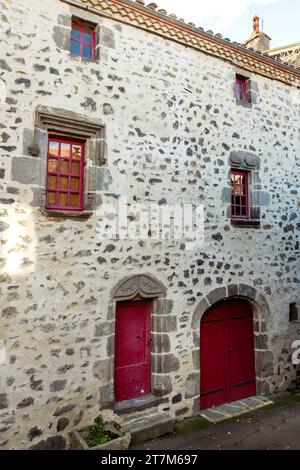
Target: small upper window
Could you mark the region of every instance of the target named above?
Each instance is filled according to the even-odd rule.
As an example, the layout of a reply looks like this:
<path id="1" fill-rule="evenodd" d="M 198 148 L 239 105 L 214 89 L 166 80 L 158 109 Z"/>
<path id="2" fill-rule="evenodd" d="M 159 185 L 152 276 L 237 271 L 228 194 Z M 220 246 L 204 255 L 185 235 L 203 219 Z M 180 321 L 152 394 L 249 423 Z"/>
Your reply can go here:
<path id="1" fill-rule="evenodd" d="M 249 212 L 250 214 L 249 205 L 249 175 L 247 171 L 231 170 L 231 214 L 232 218 L 239 219 L 249 219 Z"/>
<path id="2" fill-rule="evenodd" d="M 236 98 L 239 102 L 240 101 L 247 103 L 248 102 L 247 97 L 247 78 L 238 75 L 236 76 L 235 91 Z"/>
<path id="3" fill-rule="evenodd" d="M 79 141 L 74 141 L 50 137 L 48 147 L 46 197 L 47 201 L 46 206 L 47 209 L 76 211 L 83 211 L 83 201 L 84 153 L 84 143 Z"/>
<path id="4" fill-rule="evenodd" d="M 82 58 L 94 60 L 95 58 L 95 29 L 91 26 L 87 24 L 76 22 L 72 22 L 71 43 L 71 53 L 78 56 L 82 57 Z"/>

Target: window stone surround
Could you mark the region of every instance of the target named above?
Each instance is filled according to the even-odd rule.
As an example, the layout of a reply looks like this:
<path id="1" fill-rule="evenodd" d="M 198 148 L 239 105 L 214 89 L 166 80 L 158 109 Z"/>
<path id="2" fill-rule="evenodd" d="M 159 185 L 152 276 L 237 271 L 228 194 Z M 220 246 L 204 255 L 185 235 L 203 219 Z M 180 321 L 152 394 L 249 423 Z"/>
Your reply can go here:
<path id="1" fill-rule="evenodd" d="M 41 208 L 43 213 L 51 216 L 56 215 L 68 217 L 79 217 L 91 215 L 93 211 L 102 203 L 102 191 L 108 190 L 111 180 L 110 172 L 106 166 L 107 160 L 107 146 L 105 132 L 105 126 L 101 120 L 88 118 L 81 114 L 66 110 L 44 106 L 38 106 L 35 113 L 35 129 L 23 129 L 23 155 L 12 158 L 11 179 L 25 185 L 30 185 L 33 195 L 32 205 Z M 46 201 L 47 148 L 49 135 L 70 137 L 85 140 L 84 208 L 84 212 L 54 211 L 45 209 Z"/>
<path id="2" fill-rule="evenodd" d="M 269 206 L 271 199 L 270 194 L 262 190 L 260 176 L 260 158 L 256 155 L 252 153 L 244 151 L 231 151 L 229 158 L 229 165 L 230 169 L 228 173 L 228 187 L 223 188 L 222 195 L 222 200 L 230 205 L 227 207 L 227 216 L 231 221 L 231 225 L 235 227 L 241 227 L 257 229 L 261 228 L 261 208 Z M 250 215 L 249 219 L 235 219 L 231 217 L 231 171 L 235 169 L 249 172 L 249 195 Z"/>

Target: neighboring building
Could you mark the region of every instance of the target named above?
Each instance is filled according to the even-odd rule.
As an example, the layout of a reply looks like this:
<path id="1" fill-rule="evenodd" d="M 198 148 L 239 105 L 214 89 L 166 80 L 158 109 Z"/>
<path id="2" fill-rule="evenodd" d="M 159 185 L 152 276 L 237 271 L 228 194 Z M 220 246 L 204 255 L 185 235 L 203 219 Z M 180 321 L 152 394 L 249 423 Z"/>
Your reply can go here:
<path id="1" fill-rule="evenodd" d="M 287 64 L 295 68 L 300 69 L 300 43 L 293 44 L 272 49 L 270 47 L 271 42 L 271 38 L 266 34 L 260 30 L 260 18 L 256 15 L 253 19 L 253 30 L 251 35 L 249 39 L 243 43 L 245 47 L 263 53 L 276 60 Z"/>
<path id="2" fill-rule="evenodd" d="M 293 44 L 286 46 L 272 49 L 268 51 L 268 55 L 273 58 L 277 60 L 280 60 L 296 68 L 300 69 L 300 43 L 295 43 L 297 44 Z"/>
<path id="3" fill-rule="evenodd" d="M 0 119 L 0 296 L 0 339 L 5 342 L 7 358 L 0 367 L 0 445 L 2 449 L 35 447 L 64 448 L 71 428 L 90 424 L 98 414 L 124 422 L 144 412 L 160 411 L 175 420 L 198 414 L 199 409 L 257 394 L 273 395 L 296 385 L 298 368 L 292 362 L 292 342 L 299 337 L 299 213 L 300 197 L 299 70 L 167 15 L 153 3 L 145 7 L 143 1 L 109 0 L 60 1 L 56 0 L 1 0 Z M 115 222 L 114 208 L 123 195 L 131 206 L 127 219 L 132 229 L 139 220 L 134 204 L 169 206 L 184 204 L 205 205 L 205 244 L 189 249 L 183 240 L 149 238 L 143 241 L 101 236 L 102 209 L 110 206 L 107 221 Z"/>

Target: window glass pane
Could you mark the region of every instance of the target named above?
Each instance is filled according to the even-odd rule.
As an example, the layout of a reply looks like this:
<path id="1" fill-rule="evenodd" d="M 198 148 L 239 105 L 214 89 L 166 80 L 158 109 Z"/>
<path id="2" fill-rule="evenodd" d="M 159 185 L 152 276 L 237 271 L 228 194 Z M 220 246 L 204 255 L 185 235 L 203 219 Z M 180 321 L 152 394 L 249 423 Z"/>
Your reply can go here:
<path id="1" fill-rule="evenodd" d="M 69 161 L 65 160 L 61 160 L 60 163 L 60 173 L 64 174 L 68 174 L 69 172 Z"/>
<path id="2" fill-rule="evenodd" d="M 72 177 L 71 179 L 71 183 L 70 187 L 72 191 L 79 191 L 80 183 L 80 179 L 78 178 Z"/>
<path id="3" fill-rule="evenodd" d="M 76 39 L 80 40 L 80 30 L 77 26 L 73 25 L 72 28 L 72 33 L 71 37 L 72 39 Z"/>
<path id="4" fill-rule="evenodd" d="M 80 201 L 79 194 L 70 194 L 70 206 L 75 207 L 80 207 Z"/>
<path id="5" fill-rule="evenodd" d="M 92 47 L 84 44 L 82 46 L 83 50 L 82 53 L 82 57 L 87 58 L 92 58 Z"/>
<path id="6" fill-rule="evenodd" d="M 92 41 L 92 32 L 90 31 L 85 31 L 84 30 L 83 35 L 82 41 L 84 42 L 91 43 Z"/>
<path id="7" fill-rule="evenodd" d="M 80 163 L 78 162 L 72 162 L 71 165 L 71 173 L 74 175 L 80 175 Z"/>
<path id="8" fill-rule="evenodd" d="M 61 151 L 60 153 L 61 157 L 68 158 L 70 157 L 70 151 L 71 147 L 70 144 L 62 143 L 61 146 Z"/>
<path id="9" fill-rule="evenodd" d="M 64 190 L 68 190 L 68 177 L 60 177 L 59 182 L 59 188 Z"/>
<path id="10" fill-rule="evenodd" d="M 59 193 L 59 206 L 64 207 L 68 206 L 68 193 Z"/>
<path id="11" fill-rule="evenodd" d="M 48 192 L 47 195 L 47 204 L 50 205 L 56 205 L 56 193 L 54 192 Z"/>
<path id="12" fill-rule="evenodd" d="M 48 161 L 48 172 L 52 173 L 56 173 L 58 169 L 58 160 L 56 159 L 49 158 Z"/>
<path id="13" fill-rule="evenodd" d="M 72 158 L 75 159 L 80 159 L 81 157 L 81 146 L 79 146 L 73 145 L 72 148 Z"/>
<path id="14" fill-rule="evenodd" d="M 58 142 L 50 141 L 49 142 L 49 154 L 53 155 L 58 156 L 59 150 L 59 144 Z"/>
<path id="15" fill-rule="evenodd" d="M 48 180 L 47 185 L 48 189 L 56 189 L 57 187 L 57 178 L 58 177 L 49 175 L 48 178 Z"/>
<path id="16" fill-rule="evenodd" d="M 71 52 L 72 54 L 80 56 L 81 55 L 80 50 L 80 44 L 81 46 L 80 42 L 74 41 L 71 40 Z"/>

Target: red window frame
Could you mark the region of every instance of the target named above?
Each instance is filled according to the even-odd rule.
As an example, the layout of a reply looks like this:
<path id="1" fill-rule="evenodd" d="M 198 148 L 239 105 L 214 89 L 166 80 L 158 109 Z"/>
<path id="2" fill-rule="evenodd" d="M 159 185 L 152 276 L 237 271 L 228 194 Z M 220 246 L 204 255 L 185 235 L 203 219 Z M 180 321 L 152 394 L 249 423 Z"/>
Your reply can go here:
<path id="1" fill-rule="evenodd" d="M 68 211 L 83 211 L 84 181 L 84 169 L 85 143 L 82 141 L 49 136 L 48 142 L 47 165 L 46 192 L 46 208 L 48 209 Z M 70 149 L 69 157 L 62 155 L 62 147 L 64 144 L 69 145 Z M 80 147 L 80 158 L 74 158 L 73 147 Z M 67 195 L 67 204 L 60 204 L 60 194 Z M 58 149 L 57 154 L 51 153 L 51 143 L 55 143 Z M 78 196 L 78 205 L 73 205 L 71 201 L 72 195 Z M 51 194 L 55 194 L 55 202 L 49 202 L 50 196 Z M 76 189 L 72 188 L 72 183 L 76 183 L 75 185 Z M 66 185 L 61 185 L 61 182 L 68 184 Z M 52 180 L 57 182 L 53 185 Z"/>
<path id="2" fill-rule="evenodd" d="M 249 197 L 249 174 L 247 171 L 233 170 L 231 172 L 231 217 L 235 219 L 249 219 L 250 214 Z"/>
<path id="3" fill-rule="evenodd" d="M 79 56 L 86 59 L 95 60 L 96 55 L 95 51 L 96 33 L 92 26 L 74 21 L 72 22 L 71 41 L 71 53 Z M 91 55 L 90 57 L 86 56 L 84 56 L 83 51 L 83 47 L 84 45 L 92 47 L 91 48 Z M 80 53 L 78 54 L 72 52 L 72 43 L 79 43 L 80 45 Z M 90 33 L 91 35 L 91 41 L 84 41 L 83 38 L 84 33 Z M 80 31 L 80 38 L 78 39 L 74 37 L 73 36 L 73 30 L 76 29 Z"/>
<path id="4" fill-rule="evenodd" d="M 240 101 L 247 102 L 247 79 L 243 77 L 237 76 L 236 77 L 236 82 L 235 86 L 236 90 L 236 99 Z"/>

